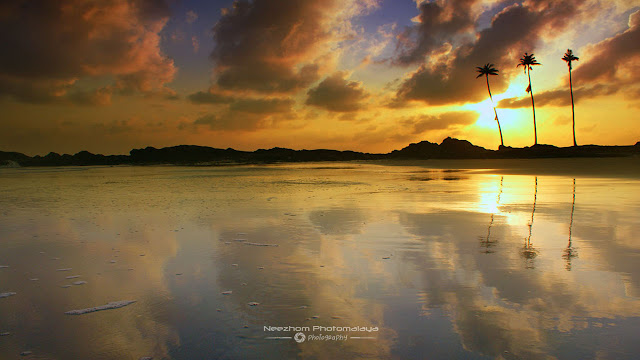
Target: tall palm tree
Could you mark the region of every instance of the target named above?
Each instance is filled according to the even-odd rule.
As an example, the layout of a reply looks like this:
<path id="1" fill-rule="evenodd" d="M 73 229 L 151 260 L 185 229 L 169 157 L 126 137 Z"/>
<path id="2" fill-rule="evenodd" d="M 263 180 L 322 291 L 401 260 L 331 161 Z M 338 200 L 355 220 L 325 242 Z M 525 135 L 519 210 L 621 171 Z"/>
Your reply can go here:
<path id="1" fill-rule="evenodd" d="M 531 95 L 531 99 L 533 112 L 534 136 L 534 144 L 536 145 L 538 144 L 537 139 L 537 133 L 535 113 L 535 107 L 533 93 L 531 85 L 531 80 L 530 76 L 531 66 L 538 65 L 542 64 L 538 63 L 533 54 L 525 53 L 523 57 L 520 59 L 520 63 L 516 67 L 523 66 L 524 72 L 528 74 L 529 85 L 526 90 Z"/>
<path id="2" fill-rule="evenodd" d="M 481 67 L 477 67 L 476 70 L 479 74 L 476 78 L 478 78 L 484 75 L 486 78 L 487 87 L 490 98 L 494 111 L 495 117 L 496 122 L 497 120 L 501 141 L 501 146 L 504 146 L 503 137 L 495 105 L 493 102 L 492 95 L 490 89 L 488 77 L 490 75 L 498 75 L 499 70 L 495 69 L 493 64 L 488 63 Z"/>
<path id="3" fill-rule="evenodd" d="M 574 147 L 577 146 L 576 140 L 575 129 L 575 119 L 574 104 L 574 100 L 572 88 L 572 81 L 571 74 L 572 66 L 571 62 L 574 61 L 578 61 L 579 59 L 578 57 L 574 56 L 572 51 L 571 49 L 567 49 L 567 51 L 562 59 L 567 63 L 569 70 L 570 85 L 571 101 L 572 108 L 573 128 L 573 139 Z"/>

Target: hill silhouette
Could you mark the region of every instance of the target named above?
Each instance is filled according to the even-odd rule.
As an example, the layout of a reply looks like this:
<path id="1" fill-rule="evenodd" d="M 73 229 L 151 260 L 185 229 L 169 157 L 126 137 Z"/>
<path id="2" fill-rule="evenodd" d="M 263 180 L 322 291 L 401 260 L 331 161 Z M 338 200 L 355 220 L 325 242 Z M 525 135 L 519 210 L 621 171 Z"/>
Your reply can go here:
<path id="1" fill-rule="evenodd" d="M 361 160 L 406 159 L 422 160 L 427 159 L 504 159 L 595 157 L 620 157 L 640 155 L 640 141 L 632 146 L 612 146 L 586 145 L 574 147 L 558 147 L 550 145 L 536 145 L 529 147 L 518 148 L 501 146 L 497 151 L 474 145 L 468 141 L 448 137 L 439 144 L 426 141 L 411 144 L 401 149 L 385 154 L 378 154 L 324 149 L 308 150 L 295 150 L 277 147 L 270 149 L 260 149 L 252 152 L 236 150 L 231 148 L 223 149 L 203 146 L 183 145 L 161 148 L 148 147 L 141 149 L 132 149 L 129 155 L 111 155 L 93 154 L 87 151 L 82 151 L 73 155 L 51 152 L 44 156 L 37 155 L 32 157 L 16 152 L 0 152 L 0 166 L 75 166 L 98 165 L 145 165 L 164 164 L 187 165 L 204 165 L 255 164 L 285 162 L 342 161 Z"/>

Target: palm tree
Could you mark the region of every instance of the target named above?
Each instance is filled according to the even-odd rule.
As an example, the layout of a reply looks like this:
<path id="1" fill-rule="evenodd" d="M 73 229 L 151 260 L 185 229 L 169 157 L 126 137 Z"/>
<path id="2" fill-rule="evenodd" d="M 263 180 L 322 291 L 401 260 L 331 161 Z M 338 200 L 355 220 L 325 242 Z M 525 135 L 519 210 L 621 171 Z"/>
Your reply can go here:
<path id="1" fill-rule="evenodd" d="M 537 139 L 537 133 L 535 113 L 535 107 L 533 93 L 531 85 L 531 80 L 530 76 L 531 66 L 538 65 L 542 64 L 538 63 L 533 54 L 525 53 L 523 57 L 520 59 L 520 63 L 516 66 L 523 66 L 523 71 L 528 74 L 529 85 L 526 90 L 531 95 L 531 99 L 533 112 L 534 136 L 534 144 L 536 145 L 538 144 Z"/>
<path id="2" fill-rule="evenodd" d="M 476 68 L 479 75 L 475 78 L 478 78 L 484 75 L 486 78 L 487 87 L 490 98 L 494 111 L 495 117 L 496 122 L 497 120 L 501 141 L 501 146 L 504 146 L 503 137 L 495 105 L 493 102 L 489 84 L 488 75 L 498 75 L 499 70 L 495 69 L 493 64 L 488 63 L 483 66 Z"/>
<path id="3" fill-rule="evenodd" d="M 572 82 L 571 73 L 572 67 L 571 62 L 574 61 L 578 61 L 579 59 L 578 57 L 574 56 L 572 51 L 571 49 L 567 49 L 567 51 L 562 59 L 567 63 L 569 70 L 570 85 L 571 101 L 572 108 L 573 128 L 573 137 L 574 147 L 577 146 L 575 132 L 575 122 L 574 101 L 572 87 Z"/>

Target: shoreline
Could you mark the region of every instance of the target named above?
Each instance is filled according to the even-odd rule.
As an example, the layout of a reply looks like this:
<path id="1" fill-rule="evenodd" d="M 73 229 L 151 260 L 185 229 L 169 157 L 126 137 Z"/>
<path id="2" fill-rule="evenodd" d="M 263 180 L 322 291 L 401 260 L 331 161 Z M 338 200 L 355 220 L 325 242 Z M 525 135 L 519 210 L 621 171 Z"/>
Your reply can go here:
<path id="1" fill-rule="evenodd" d="M 359 165 L 372 165 L 394 167 L 419 167 L 433 171 L 453 169 L 476 174 L 573 176 L 582 177 L 599 177 L 640 178 L 640 157 L 635 156 L 627 157 L 557 158 L 513 159 L 395 159 L 318 161 L 294 162 L 281 161 L 273 162 L 258 162 L 232 163 L 228 162 L 213 164 L 170 164 L 166 163 L 134 164 L 100 165 L 59 165 L 12 167 L 4 167 L 0 166 L 0 170 L 20 170 L 29 172 L 54 171 L 75 171 L 110 168 L 145 168 L 149 167 L 172 168 L 220 168 L 278 166 L 300 166 L 301 171 L 305 170 L 304 165 L 323 164 L 327 170 L 335 169 L 342 170 L 341 164 Z"/>
<path id="2" fill-rule="evenodd" d="M 497 150 L 489 150 L 466 141 L 448 137 L 439 144 L 426 141 L 410 144 L 402 149 L 383 154 L 378 154 L 324 149 L 306 150 L 296 150 L 283 148 L 259 149 L 252 152 L 191 145 L 182 145 L 157 149 L 152 147 L 131 150 L 129 155 L 110 155 L 94 154 L 87 151 L 82 151 L 72 155 L 51 152 L 45 156 L 29 156 L 21 153 L 0 151 L 0 167 L 60 166 L 131 165 L 149 165 L 226 166 L 258 164 L 316 162 L 325 161 L 329 162 L 361 160 L 375 161 L 394 160 L 475 160 L 479 159 L 494 160 L 521 159 L 582 159 L 640 157 L 640 142 L 627 146 L 613 146 L 585 145 L 574 147 L 559 147 L 541 144 L 522 148 L 515 148 L 502 146 Z"/>

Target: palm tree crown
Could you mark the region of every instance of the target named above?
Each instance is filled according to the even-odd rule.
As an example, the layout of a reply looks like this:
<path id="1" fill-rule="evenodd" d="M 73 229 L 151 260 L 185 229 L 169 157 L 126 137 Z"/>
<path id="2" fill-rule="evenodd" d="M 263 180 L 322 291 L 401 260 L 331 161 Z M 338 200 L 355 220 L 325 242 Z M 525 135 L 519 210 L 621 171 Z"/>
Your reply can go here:
<path id="1" fill-rule="evenodd" d="M 579 60 L 579 58 L 573 55 L 573 53 L 571 49 L 567 49 L 567 51 L 562 59 L 566 62 L 570 70 L 572 67 L 571 62 Z"/>
<path id="2" fill-rule="evenodd" d="M 498 70 L 494 68 L 494 64 L 492 64 L 488 63 L 481 67 L 476 67 L 476 71 L 480 74 L 475 78 L 478 78 L 482 76 L 494 75 L 498 75 L 499 70 Z"/>
<path id="3" fill-rule="evenodd" d="M 538 63 L 534 56 L 534 54 L 531 54 L 525 53 L 523 57 L 520 59 L 520 63 L 516 67 L 523 66 L 523 71 L 532 70 L 531 66 L 537 65 L 541 65 L 542 64 Z"/>

